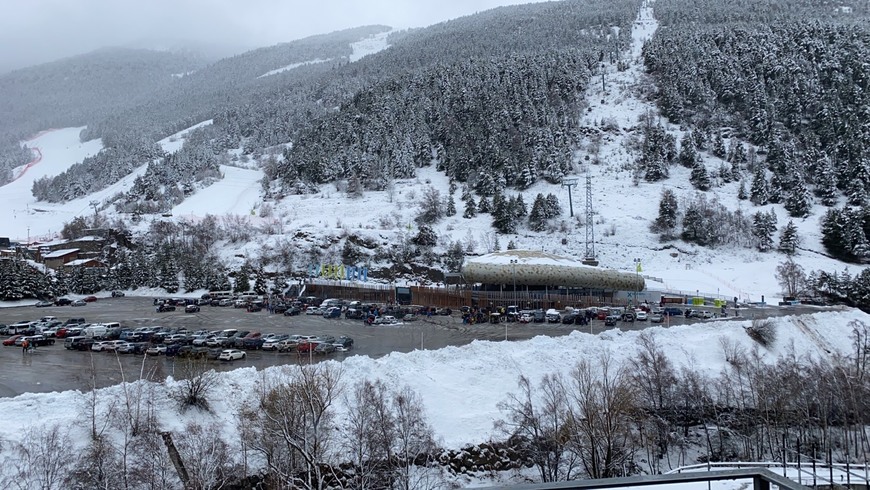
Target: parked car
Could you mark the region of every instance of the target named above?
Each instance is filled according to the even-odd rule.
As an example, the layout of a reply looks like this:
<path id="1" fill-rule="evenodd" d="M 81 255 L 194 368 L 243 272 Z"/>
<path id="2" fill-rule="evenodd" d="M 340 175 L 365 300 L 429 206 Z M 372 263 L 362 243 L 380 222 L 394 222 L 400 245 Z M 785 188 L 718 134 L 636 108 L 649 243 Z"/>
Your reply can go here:
<path id="1" fill-rule="evenodd" d="M 31 345 L 36 346 L 43 346 L 52 345 L 56 342 L 53 338 L 49 338 L 42 335 L 36 335 L 32 336 L 29 336 L 25 338 Z"/>
<path id="2" fill-rule="evenodd" d="M 649 321 L 652 323 L 662 323 L 664 320 L 664 316 L 660 313 L 654 313 L 649 316 Z"/>
<path id="3" fill-rule="evenodd" d="M 232 349 L 224 350 L 220 353 L 218 360 L 232 361 L 241 359 L 245 359 L 246 353 L 240 350 Z"/>
<path id="4" fill-rule="evenodd" d="M 606 326 L 616 326 L 617 322 L 621 319 L 619 315 L 607 315 L 609 316 L 605 317 L 604 324 Z"/>
<path id="5" fill-rule="evenodd" d="M 185 305 L 185 313 L 196 313 L 200 312 L 200 306 L 193 304 L 189 305 Z"/>
<path id="6" fill-rule="evenodd" d="M 34 306 L 39 308 L 40 307 L 49 307 L 54 306 L 54 303 L 50 301 L 38 301 Z"/>
<path id="7" fill-rule="evenodd" d="M 99 299 L 95 296 L 91 295 L 84 298 L 82 299 L 86 302 L 94 302 L 98 300 Z"/>
<path id="8" fill-rule="evenodd" d="M 331 307 L 329 308 L 323 312 L 323 317 L 326 318 L 335 319 L 340 318 L 341 314 L 341 308 L 339 307 Z"/>
<path id="9" fill-rule="evenodd" d="M 307 353 L 312 352 L 315 350 L 318 343 L 313 341 L 300 341 L 296 347 L 296 351 L 300 353 Z"/>
<path id="10" fill-rule="evenodd" d="M 156 355 L 165 354 L 168 346 L 159 344 L 157 345 L 153 345 L 145 350 L 146 355 Z"/>
<path id="11" fill-rule="evenodd" d="M 22 335 L 13 335 L 2 342 L 4 346 L 14 346 L 16 341 L 20 338 L 21 338 L 25 337 Z"/>
<path id="12" fill-rule="evenodd" d="M 301 313 L 301 309 L 300 308 L 295 306 L 292 306 L 288 308 L 283 313 L 284 316 L 295 316 L 300 314 Z"/>
<path id="13" fill-rule="evenodd" d="M 340 336 L 337 340 L 332 343 L 337 347 L 337 351 L 339 347 L 343 350 L 348 350 L 352 349 L 354 344 L 354 340 L 350 337 L 346 336 Z"/>
<path id="14" fill-rule="evenodd" d="M 69 350 L 89 350 L 91 346 L 94 342 L 93 338 L 82 336 L 70 336 L 65 338 L 64 343 L 64 347 Z"/>
<path id="15" fill-rule="evenodd" d="M 578 314 L 576 313 L 571 313 L 564 315 L 561 320 L 562 324 L 574 324 L 578 318 Z"/>
<path id="16" fill-rule="evenodd" d="M 73 301 L 72 302 L 70 305 L 76 307 L 83 306 L 87 305 L 87 302 L 81 299 Z"/>
<path id="17" fill-rule="evenodd" d="M 561 315 L 557 310 L 553 309 L 550 309 L 546 311 L 546 321 L 549 323 L 557 323 L 561 322 Z"/>
<path id="18" fill-rule="evenodd" d="M 55 300 L 54 304 L 57 306 L 66 306 L 71 305 L 72 301 L 71 299 L 62 297 Z"/>
<path id="19" fill-rule="evenodd" d="M 116 290 L 114 291 L 112 291 L 111 296 L 114 297 L 124 297 L 125 295 L 124 291 Z"/>
<path id="20" fill-rule="evenodd" d="M 116 352 L 124 354 L 141 354 L 145 352 L 148 347 L 148 344 L 144 342 L 128 342 L 115 348 Z"/>
<path id="21" fill-rule="evenodd" d="M 289 352 L 295 350 L 299 343 L 298 339 L 290 338 L 277 342 L 277 350 L 280 352 Z"/>
<path id="22" fill-rule="evenodd" d="M 306 316 L 307 315 L 321 315 L 322 317 L 323 311 L 318 307 L 308 307 L 305 311 Z"/>
<path id="23" fill-rule="evenodd" d="M 279 343 L 289 338 L 289 335 L 283 334 L 285 335 L 278 335 L 265 340 L 260 348 L 265 351 L 275 351 L 279 350 Z"/>
<path id="24" fill-rule="evenodd" d="M 176 306 L 171 304 L 162 304 L 158 306 L 157 305 L 156 311 L 159 312 L 165 312 L 176 311 Z"/>
<path id="25" fill-rule="evenodd" d="M 635 313 L 635 319 L 638 321 L 645 321 L 648 319 L 648 315 L 646 311 L 641 310 L 637 310 Z"/>
<path id="26" fill-rule="evenodd" d="M 336 351 L 336 346 L 330 343 L 318 343 L 314 349 L 314 354 L 327 354 L 332 353 Z"/>

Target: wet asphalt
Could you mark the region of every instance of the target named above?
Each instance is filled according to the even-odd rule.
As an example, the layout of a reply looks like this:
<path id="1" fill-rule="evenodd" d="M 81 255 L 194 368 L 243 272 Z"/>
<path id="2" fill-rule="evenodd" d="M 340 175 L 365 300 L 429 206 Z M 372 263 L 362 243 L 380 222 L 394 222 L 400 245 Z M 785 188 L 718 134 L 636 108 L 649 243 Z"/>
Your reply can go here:
<path id="1" fill-rule="evenodd" d="M 285 316 L 228 307 L 203 306 L 199 313 L 184 313 L 182 308 L 175 312 L 156 313 L 152 298 L 137 297 L 105 298 L 81 307 L 70 306 L 39 308 L 29 306 L 0 309 L 0 323 L 9 324 L 50 315 L 63 320 L 72 317 L 84 317 L 88 323 L 116 321 L 129 328 L 144 326 L 185 327 L 192 331 L 202 329 L 215 330 L 231 328 L 269 333 L 347 335 L 354 339 L 354 347 L 351 351 L 313 356 L 306 354 L 269 352 L 257 350 L 247 351 L 246 359 L 231 362 L 207 361 L 212 368 L 222 371 L 248 366 L 260 368 L 277 365 L 316 362 L 325 359 L 341 360 L 351 356 L 360 355 L 378 358 L 390 353 L 464 345 L 476 340 L 507 341 L 525 340 L 538 335 L 561 336 L 577 330 L 596 334 L 613 327 L 604 327 L 603 321 L 594 320 L 589 326 L 555 324 L 527 324 L 511 323 L 467 325 L 458 317 L 421 317 L 413 322 L 387 326 L 369 326 L 358 320 L 328 319 L 313 315 Z M 163 380 L 166 376 L 185 377 L 183 360 L 170 357 L 65 350 L 62 339 L 58 339 L 55 345 L 40 347 L 31 354 L 24 354 L 20 347 L 0 346 L 0 397 L 10 397 L 29 392 L 49 392 L 73 389 L 86 390 L 140 378 Z M 742 318 L 775 316 L 820 311 L 818 307 L 756 308 L 741 311 Z M 646 328 L 651 323 L 647 322 L 621 322 L 616 326 L 624 331 Z M 701 320 L 671 317 L 671 325 L 693 323 Z"/>

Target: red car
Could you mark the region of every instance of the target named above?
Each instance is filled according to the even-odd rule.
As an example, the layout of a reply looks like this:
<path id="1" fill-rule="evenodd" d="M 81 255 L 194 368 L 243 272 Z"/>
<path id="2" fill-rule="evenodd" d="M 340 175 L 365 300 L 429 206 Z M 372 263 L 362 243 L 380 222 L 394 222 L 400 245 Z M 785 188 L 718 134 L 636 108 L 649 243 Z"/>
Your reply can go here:
<path id="1" fill-rule="evenodd" d="M 2 342 L 4 346 L 13 346 L 15 345 L 15 341 L 20 338 L 24 336 L 22 335 L 13 335 Z"/>
<path id="2" fill-rule="evenodd" d="M 82 299 L 86 302 L 93 302 L 97 301 L 98 298 L 95 296 L 88 296 Z"/>

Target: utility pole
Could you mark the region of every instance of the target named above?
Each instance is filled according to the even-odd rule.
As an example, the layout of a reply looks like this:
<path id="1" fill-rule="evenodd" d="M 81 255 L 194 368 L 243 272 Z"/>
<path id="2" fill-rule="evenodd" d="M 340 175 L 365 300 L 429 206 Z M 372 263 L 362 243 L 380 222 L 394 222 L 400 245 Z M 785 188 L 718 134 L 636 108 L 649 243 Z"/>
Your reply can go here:
<path id="1" fill-rule="evenodd" d="M 592 185 L 591 178 L 587 172 L 586 181 L 586 193 L 585 226 L 585 254 L 583 264 L 597 266 L 599 261 L 595 258 L 594 241 L 594 216 L 592 204 Z"/>
<path id="2" fill-rule="evenodd" d="M 573 217 L 573 210 L 572 195 L 571 191 L 573 186 L 577 185 L 579 179 L 573 178 L 566 179 L 562 178 L 562 187 L 567 187 L 569 196 L 569 203 L 570 217 Z"/>

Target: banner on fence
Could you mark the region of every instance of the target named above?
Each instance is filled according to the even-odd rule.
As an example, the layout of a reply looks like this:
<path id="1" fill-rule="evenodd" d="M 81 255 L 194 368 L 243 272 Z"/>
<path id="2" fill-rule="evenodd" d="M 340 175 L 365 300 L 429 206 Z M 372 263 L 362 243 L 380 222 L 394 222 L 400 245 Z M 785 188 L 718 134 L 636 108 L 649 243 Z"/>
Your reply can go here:
<path id="1" fill-rule="evenodd" d="M 350 266 L 342 264 L 313 264 L 308 267 L 308 276 L 334 280 L 341 280 L 367 282 L 368 278 L 368 271 L 367 267 Z"/>

